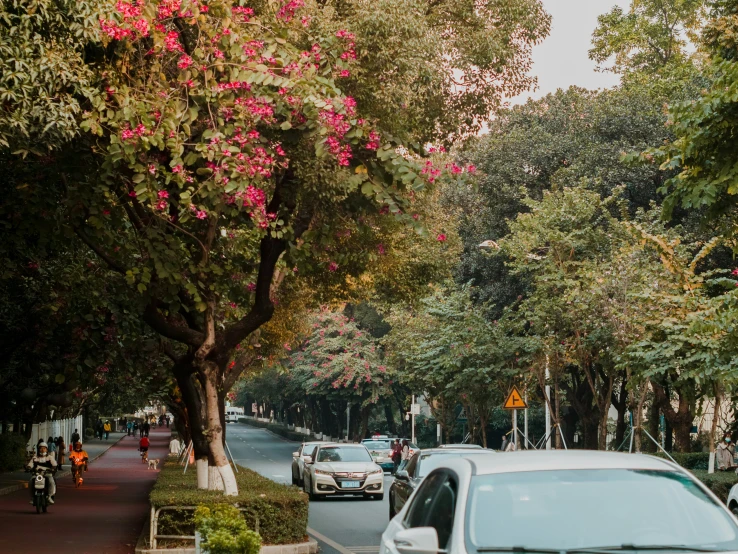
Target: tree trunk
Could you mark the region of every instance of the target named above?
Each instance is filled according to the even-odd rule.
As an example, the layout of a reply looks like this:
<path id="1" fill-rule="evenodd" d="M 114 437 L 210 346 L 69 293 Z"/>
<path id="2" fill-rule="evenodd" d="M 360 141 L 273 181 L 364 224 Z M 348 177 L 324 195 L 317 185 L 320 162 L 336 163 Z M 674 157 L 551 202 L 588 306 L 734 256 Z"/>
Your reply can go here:
<path id="1" fill-rule="evenodd" d="M 389 401 L 383 401 L 385 416 L 388 426 L 388 430 L 391 435 L 396 436 L 397 434 L 397 427 L 393 412 L 392 407 Z"/>
<path id="2" fill-rule="evenodd" d="M 368 435 L 368 423 L 369 417 L 371 410 L 371 406 L 365 406 L 361 408 L 361 425 L 359 433 L 359 438 L 357 442 L 359 442 Z"/>
<path id="3" fill-rule="evenodd" d="M 207 469 L 208 465 L 209 449 L 202 425 L 203 418 L 202 401 L 200 390 L 196 385 L 191 364 L 183 362 L 177 364 L 173 370 L 185 407 L 185 412 L 187 417 L 188 427 L 193 445 L 194 455 L 197 473 L 197 483 L 198 489 L 208 489 Z"/>
<path id="4" fill-rule="evenodd" d="M 559 428 L 557 429 L 552 428 L 552 432 L 555 434 L 555 439 L 554 443 L 556 449 L 562 449 L 561 434 L 563 431 L 560 426 L 561 419 L 560 416 L 560 409 L 559 386 L 559 382 L 557 377 L 554 381 L 554 401 L 555 421 L 559 423 Z"/>
<path id="5" fill-rule="evenodd" d="M 238 496 L 238 488 L 233 469 L 228 462 L 223 443 L 223 430 L 219 406 L 219 398 L 217 382 L 218 376 L 218 368 L 214 361 L 204 361 L 203 379 L 205 390 L 207 421 L 207 437 L 210 454 L 210 459 L 217 469 L 223 482 L 223 489 L 226 496 Z M 209 479 L 209 485 L 213 480 Z"/>
<path id="6" fill-rule="evenodd" d="M 598 450 L 607 450 L 607 438 L 608 432 L 607 423 L 608 425 L 609 412 L 614 382 L 614 378 L 611 376 L 608 381 L 606 393 L 602 397 L 600 401 L 601 407 L 599 430 Z"/>
<path id="7" fill-rule="evenodd" d="M 612 403 L 618 413 L 616 421 L 615 442 L 618 448 L 624 441 L 627 427 L 626 416 L 628 408 L 627 402 L 628 396 L 627 385 L 628 381 L 625 375 L 621 375 L 619 392 L 616 398 L 614 394 Z"/>
<path id="8" fill-rule="evenodd" d="M 485 411 L 481 411 L 480 415 L 481 439 L 483 448 L 488 448 L 487 433 L 488 417 L 488 413 Z"/>
<path id="9" fill-rule="evenodd" d="M 659 384 L 653 384 L 653 389 L 665 418 L 674 430 L 675 447 L 678 452 L 691 452 L 691 430 L 694 417 L 690 403 L 690 395 L 693 391 L 689 391 L 688 387 L 694 387 L 694 383 L 684 383 L 677 389 L 678 397 L 678 409 L 674 409 L 664 387 Z"/>

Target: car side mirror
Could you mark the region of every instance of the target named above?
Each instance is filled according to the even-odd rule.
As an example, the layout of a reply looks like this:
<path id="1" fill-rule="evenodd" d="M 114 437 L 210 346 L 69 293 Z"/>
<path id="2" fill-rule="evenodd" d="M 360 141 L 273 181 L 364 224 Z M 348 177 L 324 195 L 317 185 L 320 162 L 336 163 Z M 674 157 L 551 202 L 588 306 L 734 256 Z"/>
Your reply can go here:
<path id="1" fill-rule="evenodd" d="M 403 530 L 397 533 L 394 538 L 394 543 L 397 549 L 400 554 L 439 554 L 438 536 L 436 530 L 431 527 L 417 527 Z"/>
<path id="2" fill-rule="evenodd" d="M 311 456 L 305 456 L 304 459 L 304 463 L 308 465 L 309 465 L 313 463 L 313 460 Z"/>
<path id="3" fill-rule="evenodd" d="M 297 458 L 299 457 L 299 453 L 297 452 L 293 452 L 292 455 L 293 458 Z"/>
<path id="4" fill-rule="evenodd" d="M 405 470 L 398 470 L 395 474 L 396 479 L 403 481 L 409 481 L 410 478 L 408 472 Z"/>

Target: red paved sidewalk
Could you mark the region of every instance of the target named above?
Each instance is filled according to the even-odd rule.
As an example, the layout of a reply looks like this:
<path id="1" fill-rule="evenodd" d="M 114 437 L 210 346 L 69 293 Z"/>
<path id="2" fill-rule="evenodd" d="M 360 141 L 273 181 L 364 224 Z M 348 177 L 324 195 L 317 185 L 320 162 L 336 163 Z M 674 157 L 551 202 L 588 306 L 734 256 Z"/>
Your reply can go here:
<path id="1" fill-rule="evenodd" d="M 138 438 L 126 437 L 91 465 L 81 489 L 75 489 L 70 477 L 57 480 L 56 504 L 50 506 L 47 514 L 37 514 L 29 502 L 31 493 L 26 489 L 0 497 L 0 553 L 57 554 L 61 552 L 73 552 L 77 554 L 129 554 L 134 552 L 136 543 L 150 510 L 148 495 L 159 471 L 148 470 L 146 465 L 141 463 L 138 451 Z M 170 430 L 165 428 L 150 431 L 150 459 L 158 458 L 162 463 L 167 454 Z"/>

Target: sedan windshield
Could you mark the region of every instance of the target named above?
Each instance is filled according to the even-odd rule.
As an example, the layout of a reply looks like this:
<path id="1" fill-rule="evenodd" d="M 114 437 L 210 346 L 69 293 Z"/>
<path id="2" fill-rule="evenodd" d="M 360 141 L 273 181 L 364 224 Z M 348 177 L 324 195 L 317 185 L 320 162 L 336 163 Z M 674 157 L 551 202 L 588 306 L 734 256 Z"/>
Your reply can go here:
<path id="1" fill-rule="evenodd" d="M 386 441 L 375 440 L 371 441 L 363 441 L 362 444 L 370 450 L 387 450 L 391 449 L 391 441 Z"/>
<path id="2" fill-rule="evenodd" d="M 318 454 L 317 462 L 371 462 L 373 461 L 366 448 L 346 447 L 330 447 L 326 448 L 321 448 Z"/>
<path id="3" fill-rule="evenodd" d="M 553 549 L 559 551 L 596 548 L 634 550 L 638 547 L 688 547 L 711 550 L 738 550 L 738 527 L 727 512 L 716 503 L 689 477 L 679 472 L 617 469 L 523 472 L 477 476 L 472 479 L 467 509 L 466 540 L 470 552 L 476 551 Z"/>

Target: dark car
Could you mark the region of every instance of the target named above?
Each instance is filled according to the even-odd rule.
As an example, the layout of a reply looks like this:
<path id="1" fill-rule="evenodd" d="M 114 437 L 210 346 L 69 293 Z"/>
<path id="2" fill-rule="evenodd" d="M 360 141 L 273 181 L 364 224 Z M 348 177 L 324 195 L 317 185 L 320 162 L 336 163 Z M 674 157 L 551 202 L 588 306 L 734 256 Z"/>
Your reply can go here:
<path id="1" fill-rule="evenodd" d="M 486 449 L 478 449 L 445 447 L 441 448 L 421 450 L 411 457 L 407 463 L 403 463 L 398 469 L 389 490 L 389 518 L 392 519 L 403 507 L 405 503 L 427 474 L 441 465 L 450 457 L 458 457 L 488 453 L 494 455 L 494 451 Z"/>

